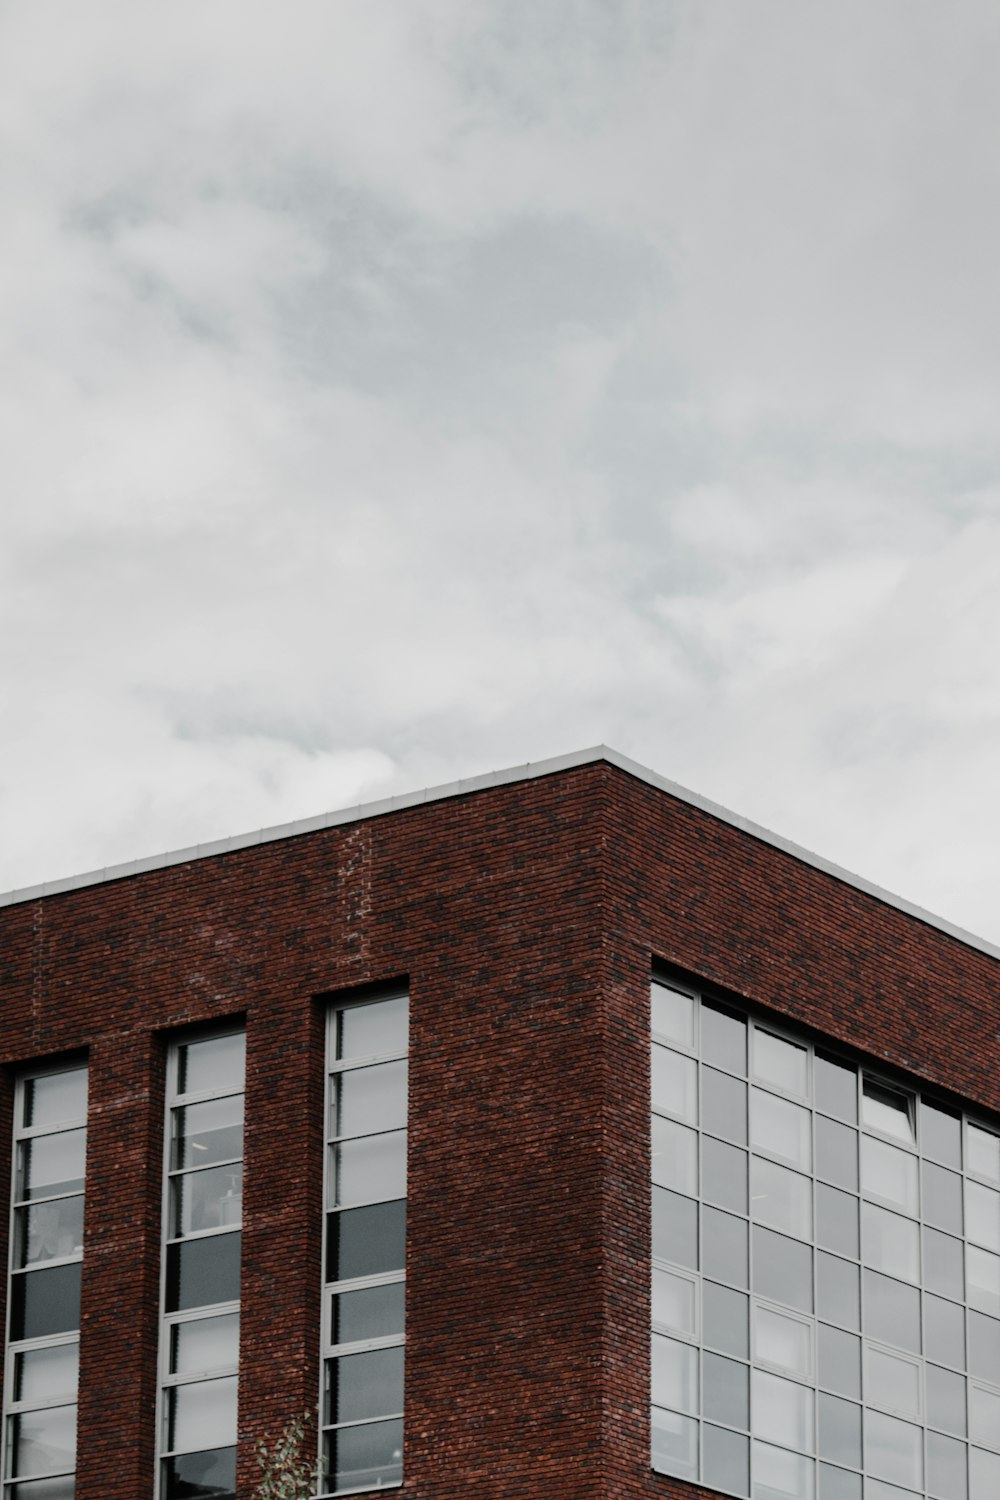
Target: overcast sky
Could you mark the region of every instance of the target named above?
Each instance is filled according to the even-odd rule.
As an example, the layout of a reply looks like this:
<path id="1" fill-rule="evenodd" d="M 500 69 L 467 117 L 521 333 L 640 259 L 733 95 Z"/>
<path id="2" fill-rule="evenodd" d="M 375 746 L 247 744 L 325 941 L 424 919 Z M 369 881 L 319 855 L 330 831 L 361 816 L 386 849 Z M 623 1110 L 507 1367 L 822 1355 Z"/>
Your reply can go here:
<path id="1" fill-rule="evenodd" d="M 678 3 L 673 0 L 86 0 L 5 0 L 0 7 L 0 422 L 0 888 L 19 886 L 601 742 L 987 937 L 1000 941 L 1000 12 L 996 0 Z"/>

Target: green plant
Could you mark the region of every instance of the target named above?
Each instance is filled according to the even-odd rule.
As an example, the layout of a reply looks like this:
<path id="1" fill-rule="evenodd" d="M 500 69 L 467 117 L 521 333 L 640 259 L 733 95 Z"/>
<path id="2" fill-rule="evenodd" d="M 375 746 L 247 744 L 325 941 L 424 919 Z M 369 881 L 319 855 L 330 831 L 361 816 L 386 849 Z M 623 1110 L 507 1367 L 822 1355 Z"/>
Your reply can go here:
<path id="1" fill-rule="evenodd" d="M 256 1500 L 311 1500 L 320 1488 L 320 1462 L 308 1456 L 307 1436 L 315 1417 L 314 1411 L 306 1410 L 302 1415 L 291 1418 L 277 1437 L 271 1441 L 260 1439 L 256 1445 L 256 1457 L 261 1476 L 255 1492 Z"/>

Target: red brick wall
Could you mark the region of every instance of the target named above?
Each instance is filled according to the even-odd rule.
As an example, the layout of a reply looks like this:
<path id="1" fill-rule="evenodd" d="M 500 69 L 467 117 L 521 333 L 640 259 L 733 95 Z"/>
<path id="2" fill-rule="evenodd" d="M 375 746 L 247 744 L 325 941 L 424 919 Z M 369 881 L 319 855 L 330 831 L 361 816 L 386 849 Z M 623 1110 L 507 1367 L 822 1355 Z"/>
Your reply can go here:
<path id="1" fill-rule="evenodd" d="M 318 1359 L 323 994 L 408 975 L 412 997 L 405 1494 L 420 1500 L 613 1500 L 694 1493 L 648 1471 L 648 980 L 651 955 L 997 1108 L 997 963 L 607 765 L 595 765 L 0 910 L 0 1060 L 12 1066 L 88 1047 L 91 1070 L 78 1500 L 135 1500 L 152 1494 L 164 1045 L 174 1027 L 245 1014 L 248 1032 L 240 1495 L 253 1493 L 252 1442 L 315 1401 Z M 9 1148 L 9 1075 L 0 1099 L 0 1129 Z"/>

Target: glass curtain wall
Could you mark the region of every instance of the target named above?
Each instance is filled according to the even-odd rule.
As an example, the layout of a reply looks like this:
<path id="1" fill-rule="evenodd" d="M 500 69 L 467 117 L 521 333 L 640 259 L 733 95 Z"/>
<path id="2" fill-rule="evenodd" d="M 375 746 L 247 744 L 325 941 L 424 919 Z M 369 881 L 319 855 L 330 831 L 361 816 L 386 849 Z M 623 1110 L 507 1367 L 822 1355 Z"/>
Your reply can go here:
<path id="1" fill-rule="evenodd" d="M 328 1495 L 397 1485 L 402 1482 L 405 1235 L 406 1203 L 408 998 L 396 993 L 373 1002 L 333 1007 L 329 1015 L 328 1035 L 325 1262 L 323 1302 L 323 1486 Z"/>
<path id="2" fill-rule="evenodd" d="M 242 1204 L 245 1035 L 242 1029 L 188 1039 L 171 1046 L 168 1068 L 164 1222 L 164 1285 L 161 1333 L 160 1500 L 235 1500 Z"/>
<path id="3" fill-rule="evenodd" d="M 5 1379 L 4 1500 L 73 1500 L 75 1483 L 81 1268 L 83 1243 L 87 1094 L 86 1066 L 28 1073 L 18 1080 L 15 1103 L 11 1252 L 8 1297 L 8 1335 Z"/>
<path id="4" fill-rule="evenodd" d="M 797 1035 L 676 985 L 652 984 L 652 1464 L 655 1469 L 753 1500 L 992 1500 L 1000 1496 L 1000 1130 L 996 1122 L 960 1111 L 898 1078 L 864 1068 Z"/>

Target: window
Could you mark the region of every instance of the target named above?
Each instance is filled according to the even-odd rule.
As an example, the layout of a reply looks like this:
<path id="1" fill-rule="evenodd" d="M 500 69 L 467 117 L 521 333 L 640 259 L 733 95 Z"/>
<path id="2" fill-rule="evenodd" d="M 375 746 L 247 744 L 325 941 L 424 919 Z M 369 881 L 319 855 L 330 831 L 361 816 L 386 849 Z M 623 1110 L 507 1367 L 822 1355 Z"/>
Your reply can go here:
<path id="1" fill-rule="evenodd" d="M 905 1082 L 815 1047 L 793 1032 L 701 996 L 694 988 L 654 978 L 652 986 L 652 1257 L 651 1444 L 653 1469 L 750 1500 L 985 1500 L 1000 1495 L 1000 1127 L 984 1119 L 970 1119 Z"/>
<path id="2" fill-rule="evenodd" d="M 4 1500 L 72 1500 L 75 1484 L 81 1267 L 83 1243 L 87 1088 L 87 1068 L 79 1066 L 24 1074 L 17 1082 L 14 1119 L 13 1222 L 8 1290 L 8 1331 L 4 1421 Z"/>
<path id="3" fill-rule="evenodd" d="M 166 1144 L 164 1182 L 164 1264 L 160 1359 L 160 1500 L 187 1500 L 191 1497 L 235 1500 L 242 1204 L 245 1035 L 240 1029 L 179 1040 L 168 1055 Z"/>
<path id="4" fill-rule="evenodd" d="M 408 998 L 397 992 L 369 1002 L 333 1006 L 328 1021 L 326 1122 L 326 1201 L 323 1318 L 322 1461 L 325 1493 L 341 1494 L 399 1485 L 402 1479 L 407 1131 Z"/>

